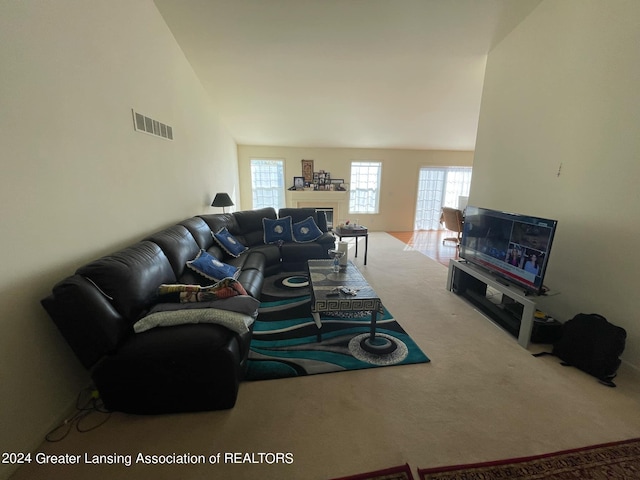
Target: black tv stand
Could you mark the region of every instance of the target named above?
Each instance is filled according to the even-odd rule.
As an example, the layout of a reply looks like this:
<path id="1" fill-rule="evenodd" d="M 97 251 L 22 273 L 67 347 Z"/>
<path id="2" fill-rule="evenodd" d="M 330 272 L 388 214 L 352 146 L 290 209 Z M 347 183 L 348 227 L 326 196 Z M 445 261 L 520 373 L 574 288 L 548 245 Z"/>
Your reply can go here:
<path id="1" fill-rule="evenodd" d="M 502 285 L 506 286 L 507 287 L 512 286 L 509 283 L 497 277 L 494 277 L 495 280 Z"/>
<path id="2" fill-rule="evenodd" d="M 529 346 L 534 323 L 534 315 L 536 311 L 536 305 L 534 299 L 521 290 L 499 281 L 484 270 L 468 262 L 455 260 L 450 260 L 447 284 L 447 289 L 456 293 L 464 298 L 475 306 L 492 320 L 508 332 L 517 337 L 519 344 L 525 348 Z M 485 296 L 488 285 L 502 294 L 502 301 L 498 305 Z"/>

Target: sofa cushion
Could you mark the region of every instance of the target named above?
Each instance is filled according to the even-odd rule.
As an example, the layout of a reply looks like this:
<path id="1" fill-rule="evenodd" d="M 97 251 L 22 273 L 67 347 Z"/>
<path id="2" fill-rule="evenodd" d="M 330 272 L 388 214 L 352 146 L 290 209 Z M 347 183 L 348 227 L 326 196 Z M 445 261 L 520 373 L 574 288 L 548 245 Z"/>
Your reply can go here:
<path id="1" fill-rule="evenodd" d="M 174 225 L 164 230 L 157 232 L 145 239 L 155 243 L 160 246 L 170 262 L 176 276 L 179 277 L 185 269 L 185 263 L 196 256 L 200 249 L 198 244 L 192 235 L 186 227 L 182 225 Z"/>
<path id="2" fill-rule="evenodd" d="M 248 249 L 248 248 L 237 240 L 226 228 L 223 228 L 217 232 L 213 234 L 214 239 L 219 246 L 228 254 L 233 257 L 238 257 Z"/>
<path id="3" fill-rule="evenodd" d="M 266 218 L 263 219 L 264 239 L 264 244 L 275 244 L 283 242 L 293 242 L 293 233 L 291 216 L 274 220 Z"/>
<path id="4" fill-rule="evenodd" d="M 245 289 L 247 293 L 257 299 L 259 299 L 261 294 L 262 289 L 264 282 L 264 273 L 261 271 L 253 269 L 246 270 L 242 270 L 238 278 L 238 280 Z"/>
<path id="5" fill-rule="evenodd" d="M 234 212 L 234 217 L 237 223 L 239 229 L 238 233 L 245 235 L 249 232 L 262 231 L 263 226 L 261 220 L 265 218 L 270 219 L 277 219 L 275 208 L 270 207 L 258 209 Z M 237 233 L 230 229 L 229 229 L 233 234 Z"/>
<path id="6" fill-rule="evenodd" d="M 202 249 L 198 254 L 195 259 L 186 262 L 187 267 L 195 271 L 206 278 L 210 279 L 217 282 L 225 278 L 236 278 L 239 272 L 238 268 L 224 263 L 219 260 Z"/>
<path id="7" fill-rule="evenodd" d="M 185 268 L 181 276 L 177 278 L 177 283 L 182 284 L 191 285 L 208 286 L 212 284 L 212 280 L 203 276 L 195 271 L 189 268 Z"/>
<path id="8" fill-rule="evenodd" d="M 237 231 L 230 229 L 229 230 L 240 242 L 249 247 L 253 247 L 259 245 L 264 245 L 263 218 L 273 219 L 277 219 L 275 209 L 269 207 L 260 209 L 234 212 L 234 218 L 237 224 Z"/>
<path id="9" fill-rule="evenodd" d="M 142 241 L 132 246 L 107 256 L 101 258 L 78 269 L 76 273 L 88 279 L 98 287 L 109 299 L 119 313 L 131 321 L 136 320 L 141 312 L 150 307 L 155 301 L 157 289 L 162 283 L 172 283 L 177 280 L 169 261 L 166 256 L 158 245 L 149 241 Z"/>
<path id="10" fill-rule="evenodd" d="M 333 248 L 333 245 L 327 248 L 326 247 L 315 242 L 313 243 L 291 243 L 282 245 L 281 249 L 282 261 L 287 263 L 294 262 L 305 262 L 311 259 L 325 259 L 329 257 L 328 250 L 329 248 Z"/>
<path id="11" fill-rule="evenodd" d="M 290 216 L 292 217 L 292 222 L 295 223 L 299 222 L 310 216 L 314 219 L 315 223 L 322 232 L 328 232 L 326 217 L 325 213 L 322 211 L 318 211 L 314 208 L 281 208 L 278 212 L 279 218 Z"/>
<path id="12" fill-rule="evenodd" d="M 213 244 L 212 230 L 206 222 L 200 217 L 191 217 L 180 222 L 180 224 L 187 228 L 197 243 L 200 249 L 208 250 Z"/>
<path id="13" fill-rule="evenodd" d="M 272 270 L 279 270 L 281 261 L 280 250 L 278 246 L 274 244 L 265 245 L 265 244 L 252 246 L 249 252 L 238 259 L 245 258 L 249 254 L 249 258 L 244 262 L 242 268 L 252 268 L 252 266 L 258 259 L 253 260 L 253 263 L 248 261 L 255 255 L 262 256 L 263 258 L 264 266 L 260 268 L 266 276 L 270 275 Z M 230 263 L 235 265 L 234 261 L 230 261 Z"/>
<path id="14" fill-rule="evenodd" d="M 313 217 L 309 216 L 304 220 L 293 224 L 293 239 L 297 242 L 302 243 L 306 243 L 311 242 L 323 235 L 323 232 L 319 229 L 314 220 Z"/>

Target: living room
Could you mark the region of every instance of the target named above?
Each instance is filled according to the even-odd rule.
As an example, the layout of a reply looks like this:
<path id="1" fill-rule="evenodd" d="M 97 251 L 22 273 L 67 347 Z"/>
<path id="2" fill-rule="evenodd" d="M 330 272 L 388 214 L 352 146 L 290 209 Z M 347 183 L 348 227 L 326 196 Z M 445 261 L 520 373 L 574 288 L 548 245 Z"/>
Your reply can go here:
<path id="1" fill-rule="evenodd" d="M 211 198 L 219 190 L 233 193 L 238 209 L 246 209 L 247 164 L 249 157 L 285 158 L 292 167 L 305 158 L 314 159 L 319 168 L 334 169 L 356 157 L 392 162 L 395 181 L 383 183 L 382 200 L 398 223 L 360 218 L 375 230 L 412 230 L 411 205 L 400 179 L 414 179 L 420 165 L 474 165 L 470 204 L 556 218 L 559 226 L 546 282 L 561 294 L 545 299 L 543 308 L 562 320 L 582 311 L 600 313 L 628 331 L 623 367 L 632 370 L 640 367 L 640 340 L 633 299 L 639 260 L 620 240 L 636 237 L 640 228 L 628 221 L 640 206 L 635 184 L 640 172 L 637 156 L 640 149 L 637 86 L 640 68 L 636 62 L 640 8 L 636 1 L 543 1 L 488 55 L 475 152 L 250 146 L 234 140 L 153 1 L 110 3 L 76 1 L 44 2 L 30 1 L 3 3 L 0 19 L 0 49 L 3 67 L 1 136 L 5 151 L 1 191 L 5 229 L 0 317 L 4 333 L 1 340 L 2 415 L 1 452 L 34 451 L 46 433 L 66 415 L 89 378 L 38 302 L 56 282 L 86 262 L 117 249 L 190 215 L 212 212 Z M 134 132 L 131 118 L 131 108 L 174 127 L 174 141 Z M 427 283 L 439 302 L 429 301 L 428 307 L 443 318 L 471 316 L 464 304 L 451 306 L 443 282 Z M 576 433 L 583 443 L 613 439 L 609 416 L 589 415 L 598 425 Z M 166 429 L 198 429 L 200 416 L 171 416 L 162 421 Z M 113 424 L 135 423 L 143 443 L 154 419 L 118 417 Z M 587 381 L 561 371 L 605 406 L 612 391 L 594 392 Z M 447 338 L 445 345 L 427 344 L 426 352 L 434 361 L 448 349 L 466 349 Z M 276 393 L 276 386 L 248 385 L 245 395 Z M 491 337 L 490 345 L 517 356 L 518 347 Z M 452 437 L 465 431 L 455 418 L 437 417 L 433 423 L 454 424 Z M 356 473 L 357 462 L 352 459 L 330 474 Z M 640 436 L 638 421 L 630 419 L 623 434 Z M 339 389 L 365 402 L 346 380 L 340 380 Z M 401 380 L 414 381 L 409 370 L 397 369 L 393 386 Z M 529 439 L 533 451 L 549 446 L 550 439 Z M 389 269 L 401 275 L 396 265 L 371 263 L 371 271 Z M 328 404 L 353 408 L 355 401 L 328 399 Z M 293 399 L 301 395 L 291 382 L 282 387 Z M 469 331 L 492 336 L 491 328 L 479 324 Z M 309 415 L 330 408 L 312 400 Z M 406 457 L 398 451 L 384 458 L 403 463 Z M 0 478 L 8 478 L 14 466 L 2 464 Z M 308 377 L 301 388 L 321 394 Z M 528 429 L 526 418 L 511 418 L 513 424 Z M 435 383 L 448 377 L 441 371 L 431 377 Z M 637 395 L 628 395 L 627 403 L 637 407 Z M 238 407 L 256 408 L 261 404 L 247 401 Z M 396 312 L 401 307 L 397 298 L 390 308 Z M 540 436 L 553 434 L 537 425 Z M 510 364 L 521 366 L 527 362 L 520 358 Z M 300 414 L 299 423 L 312 420 Z M 253 442 L 244 449 L 259 449 Z"/>

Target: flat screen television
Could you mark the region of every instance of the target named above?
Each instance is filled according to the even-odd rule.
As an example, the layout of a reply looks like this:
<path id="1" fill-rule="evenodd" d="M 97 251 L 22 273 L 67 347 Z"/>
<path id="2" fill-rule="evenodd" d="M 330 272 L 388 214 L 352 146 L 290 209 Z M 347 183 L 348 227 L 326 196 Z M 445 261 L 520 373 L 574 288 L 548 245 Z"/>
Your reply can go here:
<path id="1" fill-rule="evenodd" d="M 483 268 L 513 285 L 523 288 L 526 293 L 543 294 L 543 282 L 558 221 L 538 217 L 504 212 L 471 206 L 466 206 L 463 233 L 460 248 L 460 257 Z"/>

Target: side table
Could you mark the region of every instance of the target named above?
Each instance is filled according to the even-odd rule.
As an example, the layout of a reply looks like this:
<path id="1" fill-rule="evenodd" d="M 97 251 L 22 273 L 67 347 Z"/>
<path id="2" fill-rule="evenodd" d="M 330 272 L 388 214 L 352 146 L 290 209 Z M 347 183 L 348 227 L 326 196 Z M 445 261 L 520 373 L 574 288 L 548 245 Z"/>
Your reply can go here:
<path id="1" fill-rule="evenodd" d="M 358 251 L 358 243 L 359 237 L 365 237 L 365 242 L 364 265 L 368 264 L 367 263 L 368 239 L 368 229 L 363 226 L 359 226 L 355 227 L 348 228 L 344 227 L 338 227 L 334 230 L 340 241 L 344 238 L 350 238 L 355 237 L 355 256 L 357 259 Z"/>

